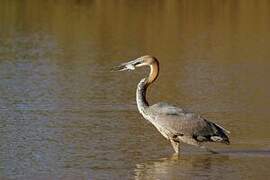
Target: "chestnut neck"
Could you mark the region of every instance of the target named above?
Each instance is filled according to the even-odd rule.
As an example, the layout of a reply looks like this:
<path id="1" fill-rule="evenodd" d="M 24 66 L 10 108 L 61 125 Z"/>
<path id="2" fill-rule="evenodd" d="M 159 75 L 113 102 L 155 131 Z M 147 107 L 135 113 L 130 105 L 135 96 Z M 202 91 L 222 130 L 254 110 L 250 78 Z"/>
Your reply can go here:
<path id="1" fill-rule="evenodd" d="M 147 78 L 143 78 L 139 83 L 137 87 L 136 98 L 137 105 L 139 110 L 141 114 L 145 115 L 146 113 L 146 111 L 145 111 L 149 106 L 149 104 L 146 98 L 146 94 L 148 86 L 154 82 L 157 78 L 159 73 L 159 63 L 155 58 L 154 61 L 149 64 L 150 68 L 150 72 Z"/>

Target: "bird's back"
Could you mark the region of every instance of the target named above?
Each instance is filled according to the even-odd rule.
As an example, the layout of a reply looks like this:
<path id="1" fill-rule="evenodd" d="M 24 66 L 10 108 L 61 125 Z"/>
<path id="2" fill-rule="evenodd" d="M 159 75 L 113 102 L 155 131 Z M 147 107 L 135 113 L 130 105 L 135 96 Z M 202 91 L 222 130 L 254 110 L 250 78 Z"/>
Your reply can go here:
<path id="1" fill-rule="evenodd" d="M 187 138 L 194 140 L 197 142 L 213 141 L 217 141 L 227 143 L 229 143 L 229 140 L 226 134 L 225 135 L 226 130 L 220 126 L 201 117 L 201 116 L 194 113 L 184 111 L 183 109 L 170 105 L 166 103 L 159 103 L 153 105 L 149 107 L 148 111 L 149 115 L 149 119 L 154 125 L 167 139 L 172 138 L 178 137 L 184 141 Z"/>

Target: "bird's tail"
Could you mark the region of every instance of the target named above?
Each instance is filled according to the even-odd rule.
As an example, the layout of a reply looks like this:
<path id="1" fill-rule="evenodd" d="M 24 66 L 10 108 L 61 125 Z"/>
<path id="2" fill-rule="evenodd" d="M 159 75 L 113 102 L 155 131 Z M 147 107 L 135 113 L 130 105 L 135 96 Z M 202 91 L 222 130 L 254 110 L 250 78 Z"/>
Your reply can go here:
<path id="1" fill-rule="evenodd" d="M 229 138 L 226 134 L 226 133 L 230 133 L 229 131 L 219 125 L 218 125 L 214 123 L 212 125 L 214 126 L 216 131 L 214 136 L 211 136 L 211 140 L 218 142 L 224 143 L 229 145 L 230 143 Z"/>

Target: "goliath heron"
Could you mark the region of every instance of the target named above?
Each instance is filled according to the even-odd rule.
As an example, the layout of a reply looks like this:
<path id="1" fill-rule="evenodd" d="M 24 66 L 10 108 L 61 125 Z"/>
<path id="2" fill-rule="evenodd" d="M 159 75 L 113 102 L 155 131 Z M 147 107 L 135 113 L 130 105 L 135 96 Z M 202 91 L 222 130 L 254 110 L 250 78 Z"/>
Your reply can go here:
<path id="1" fill-rule="evenodd" d="M 217 153 L 209 149 L 202 145 L 202 142 L 219 142 L 229 144 L 229 137 L 225 134 L 230 132 L 220 126 L 207 120 L 198 114 L 192 113 L 168 104 L 163 102 L 152 105 L 150 105 L 146 99 L 146 92 L 148 87 L 157 79 L 159 72 L 159 63 L 157 59 L 153 56 L 145 55 L 127 63 L 123 63 L 112 69 L 115 71 L 133 70 L 137 67 L 148 66 L 150 67 L 150 73 L 148 77 L 141 80 L 137 86 L 136 97 L 137 106 L 139 111 L 145 119 L 151 122 L 164 137 L 170 141 L 175 152 L 179 154 L 180 146 L 180 141 L 188 144 L 197 146 L 205 149 L 213 153 Z"/>

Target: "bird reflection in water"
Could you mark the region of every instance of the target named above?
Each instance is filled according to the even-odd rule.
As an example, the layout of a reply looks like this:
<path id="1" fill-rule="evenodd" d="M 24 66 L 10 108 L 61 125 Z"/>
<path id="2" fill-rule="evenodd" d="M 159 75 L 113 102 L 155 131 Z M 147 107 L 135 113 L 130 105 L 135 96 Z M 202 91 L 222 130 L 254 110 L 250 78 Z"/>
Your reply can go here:
<path id="1" fill-rule="evenodd" d="M 209 155 L 202 154 L 194 155 L 186 155 L 184 154 L 180 156 L 176 154 L 169 157 L 147 162 L 145 163 L 141 163 L 136 165 L 135 174 L 135 180 L 146 179 L 189 179 L 193 178 L 218 179 L 222 179 L 221 175 L 227 172 L 225 171 L 231 171 L 230 166 L 224 165 L 228 159 L 229 161 L 229 155 L 215 155 L 215 156 L 208 154 Z"/>

